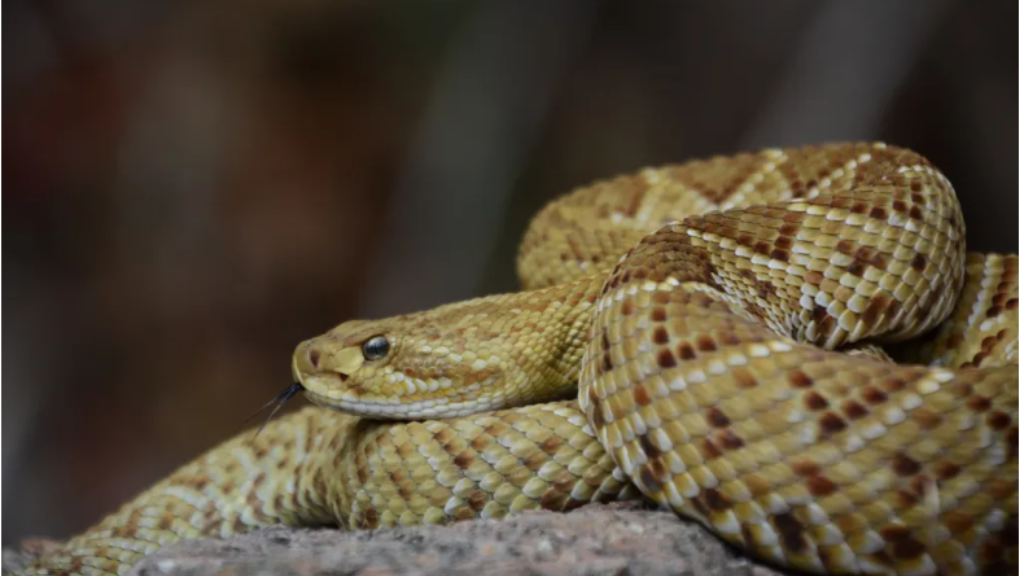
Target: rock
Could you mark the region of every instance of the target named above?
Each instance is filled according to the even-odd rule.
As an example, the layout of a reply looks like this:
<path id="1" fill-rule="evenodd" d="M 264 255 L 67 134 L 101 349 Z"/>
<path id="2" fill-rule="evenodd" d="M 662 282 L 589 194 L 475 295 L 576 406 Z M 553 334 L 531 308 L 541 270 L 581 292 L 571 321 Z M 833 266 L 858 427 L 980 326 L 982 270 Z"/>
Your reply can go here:
<path id="1" fill-rule="evenodd" d="M 270 528 L 224 540 L 202 539 L 170 545 L 143 560 L 131 573 L 135 576 L 261 575 L 374 576 L 418 575 L 515 576 L 525 575 L 619 576 L 642 575 L 778 576 L 785 573 L 753 562 L 694 523 L 682 521 L 669 512 L 643 509 L 643 504 L 589 505 L 568 514 L 530 512 L 502 521 L 466 521 L 447 527 L 431 526 L 352 532 L 324 529 Z"/>
<path id="2" fill-rule="evenodd" d="M 51 552 L 55 552 L 61 549 L 63 543 L 52 539 L 39 537 L 29 537 L 21 540 L 16 547 L 2 549 L 2 570 L 4 574 L 17 571 L 39 558 Z"/>

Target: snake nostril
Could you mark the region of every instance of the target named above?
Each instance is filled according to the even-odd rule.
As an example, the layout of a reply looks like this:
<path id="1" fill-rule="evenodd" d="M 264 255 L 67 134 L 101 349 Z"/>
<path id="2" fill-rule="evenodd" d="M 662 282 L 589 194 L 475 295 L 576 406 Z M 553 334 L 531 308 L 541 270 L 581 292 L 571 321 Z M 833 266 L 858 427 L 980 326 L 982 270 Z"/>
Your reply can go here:
<path id="1" fill-rule="evenodd" d="M 318 369 L 318 364 L 320 360 L 321 355 L 319 350 L 315 349 L 310 349 L 308 352 L 308 359 L 309 363 L 314 369 Z"/>

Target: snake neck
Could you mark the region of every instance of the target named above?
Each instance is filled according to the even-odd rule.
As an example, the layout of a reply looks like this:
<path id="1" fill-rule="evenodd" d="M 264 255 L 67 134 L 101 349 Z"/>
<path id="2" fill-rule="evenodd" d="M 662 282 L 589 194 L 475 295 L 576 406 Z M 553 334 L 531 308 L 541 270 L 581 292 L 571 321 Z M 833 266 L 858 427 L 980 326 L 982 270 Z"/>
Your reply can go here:
<path id="1" fill-rule="evenodd" d="M 573 397 L 577 387 L 581 362 L 593 319 L 593 309 L 600 296 L 606 274 L 597 274 L 561 285 L 515 294 L 499 296 L 502 312 L 487 325 L 502 330 L 501 338 L 507 339 L 512 354 L 508 359 L 511 369 L 507 370 L 505 388 L 515 391 L 512 398 L 505 406 L 509 407 L 528 403 Z"/>

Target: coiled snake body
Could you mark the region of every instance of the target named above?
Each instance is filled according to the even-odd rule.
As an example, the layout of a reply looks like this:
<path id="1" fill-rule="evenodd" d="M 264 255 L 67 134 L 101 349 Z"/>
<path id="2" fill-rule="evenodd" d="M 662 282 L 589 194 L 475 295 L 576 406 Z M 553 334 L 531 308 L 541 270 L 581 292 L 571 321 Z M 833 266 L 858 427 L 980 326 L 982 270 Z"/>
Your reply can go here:
<path id="1" fill-rule="evenodd" d="M 644 171 L 576 190 L 538 213 L 521 244 L 519 266 L 524 292 L 486 297 L 385 320 L 348 322 L 297 347 L 292 372 L 315 405 L 270 423 L 255 439 L 249 431 L 209 451 L 26 570 L 30 573 L 119 572 L 164 544 L 184 538 L 225 535 L 273 524 L 372 527 L 500 517 L 533 507 L 565 511 L 588 502 L 646 496 L 767 562 L 820 573 L 945 574 L 1010 573 L 1017 564 L 1017 303 L 1017 256 L 966 254 L 963 220 L 949 181 L 921 155 L 882 144 L 842 144 L 798 149 L 777 149 Z M 874 343 L 901 342 L 900 356 L 918 365 L 895 364 Z"/>

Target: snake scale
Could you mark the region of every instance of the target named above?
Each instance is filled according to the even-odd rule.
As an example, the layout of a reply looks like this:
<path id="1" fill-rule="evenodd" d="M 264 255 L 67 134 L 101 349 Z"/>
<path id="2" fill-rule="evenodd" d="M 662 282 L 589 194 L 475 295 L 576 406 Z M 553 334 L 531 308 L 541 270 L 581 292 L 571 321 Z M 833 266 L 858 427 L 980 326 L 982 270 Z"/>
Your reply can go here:
<path id="1" fill-rule="evenodd" d="M 710 158 L 598 182 L 556 199 L 535 216 L 519 248 L 521 292 L 484 297 L 383 320 L 347 322 L 296 347 L 292 372 L 313 405 L 270 422 L 257 437 L 248 431 L 210 450 L 25 570 L 25 574 L 123 574 L 143 556 L 170 542 L 205 536 L 224 536 L 270 525 L 336 525 L 353 529 L 502 517 L 527 509 L 569 510 L 589 502 L 646 497 L 703 526 L 762 561 L 819 574 L 1003 574 L 1017 571 L 1018 256 L 967 253 L 963 217 L 949 181 L 920 154 L 879 143 L 846 143 Z M 896 364 L 879 344 L 908 364 Z"/>

